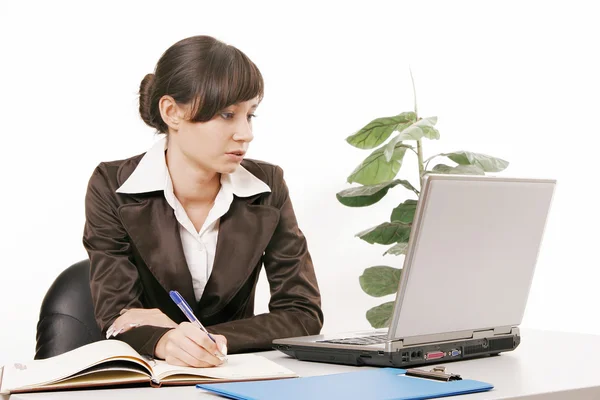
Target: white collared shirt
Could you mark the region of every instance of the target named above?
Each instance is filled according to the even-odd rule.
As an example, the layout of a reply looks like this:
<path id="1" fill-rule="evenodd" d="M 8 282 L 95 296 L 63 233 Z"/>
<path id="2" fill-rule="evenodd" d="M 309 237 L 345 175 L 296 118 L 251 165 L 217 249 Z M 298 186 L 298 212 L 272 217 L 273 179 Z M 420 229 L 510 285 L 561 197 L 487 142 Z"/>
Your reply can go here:
<path id="1" fill-rule="evenodd" d="M 167 141 L 165 136 L 155 144 L 142 158 L 136 168 L 127 180 L 117 189 L 117 193 L 135 194 L 163 190 L 166 201 L 173 208 L 175 217 L 179 223 L 179 230 L 184 253 L 192 278 L 192 282 L 196 300 L 199 301 L 212 271 L 215 255 L 218 236 L 220 218 L 229 210 L 234 196 L 241 197 L 247 197 L 266 192 L 270 192 L 270 187 L 240 165 L 232 174 L 221 174 L 221 187 L 201 229 L 197 231 L 188 216 L 184 208 L 174 194 L 173 186 L 166 162 L 165 153 Z"/>

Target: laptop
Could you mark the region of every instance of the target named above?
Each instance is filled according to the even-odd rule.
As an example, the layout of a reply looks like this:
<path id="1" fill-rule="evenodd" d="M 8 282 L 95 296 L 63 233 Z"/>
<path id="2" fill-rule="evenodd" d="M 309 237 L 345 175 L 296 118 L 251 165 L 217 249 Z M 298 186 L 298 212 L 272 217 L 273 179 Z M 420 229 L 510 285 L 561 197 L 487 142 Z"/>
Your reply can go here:
<path id="1" fill-rule="evenodd" d="M 425 178 L 417 206 L 389 328 L 385 329 L 278 339 L 273 341 L 273 348 L 300 360 L 351 365 L 364 365 L 402 368 L 493 355 L 514 350 L 521 343 L 520 328 L 555 187 L 556 180 L 512 178 L 488 176 L 442 175 L 427 174 Z M 357 310 L 357 317 L 364 314 Z"/>

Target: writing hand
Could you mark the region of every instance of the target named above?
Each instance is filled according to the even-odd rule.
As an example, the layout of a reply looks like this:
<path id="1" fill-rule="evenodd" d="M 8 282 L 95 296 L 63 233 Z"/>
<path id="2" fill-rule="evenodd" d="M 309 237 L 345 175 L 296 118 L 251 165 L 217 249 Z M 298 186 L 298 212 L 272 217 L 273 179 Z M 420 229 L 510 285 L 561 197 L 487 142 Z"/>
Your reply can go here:
<path id="1" fill-rule="evenodd" d="M 226 353 L 226 345 L 227 341 L 225 337 L 221 335 L 211 334 L 217 343 L 215 343 L 201 330 L 196 326 L 189 322 L 183 322 L 173 329 L 167 332 L 158 342 L 155 349 L 155 354 L 156 358 L 164 359 L 168 363 L 173 365 L 197 367 L 208 367 L 220 365 L 224 362 L 216 356 L 220 353 Z"/>

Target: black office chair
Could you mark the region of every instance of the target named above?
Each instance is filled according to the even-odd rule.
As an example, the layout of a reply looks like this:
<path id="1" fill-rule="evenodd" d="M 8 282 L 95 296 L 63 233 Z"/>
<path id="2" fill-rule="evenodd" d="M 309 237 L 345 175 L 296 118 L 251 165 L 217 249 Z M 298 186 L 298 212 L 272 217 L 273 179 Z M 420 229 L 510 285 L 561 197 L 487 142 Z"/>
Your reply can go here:
<path id="1" fill-rule="evenodd" d="M 37 326 L 35 359 L 43 359 L 55 356 L 85 345 L 102 339 L 101 332 L 95 320 L 89 282 L 90 270 L 90 260 L 83 260 L 71 266 L 62 272 L 51 285 L 42 302 L 39 319 Z"/>

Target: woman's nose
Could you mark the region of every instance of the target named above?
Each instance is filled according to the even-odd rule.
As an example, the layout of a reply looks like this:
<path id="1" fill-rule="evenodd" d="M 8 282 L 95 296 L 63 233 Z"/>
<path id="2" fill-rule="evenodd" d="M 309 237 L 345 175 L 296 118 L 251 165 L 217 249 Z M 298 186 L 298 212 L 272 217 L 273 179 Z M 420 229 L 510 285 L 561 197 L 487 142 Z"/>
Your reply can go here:
<path id="1" fill-rule="evenodd" d="M 238 141 L 251 142 L 254 138 L 252 130 L 252 126 L 251 121 L 247 121 L 240 123 L 236 128 L 236 130 L 233 136 L 234 140 Z"/>

